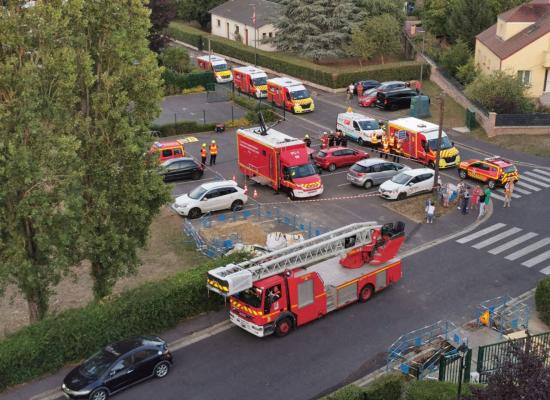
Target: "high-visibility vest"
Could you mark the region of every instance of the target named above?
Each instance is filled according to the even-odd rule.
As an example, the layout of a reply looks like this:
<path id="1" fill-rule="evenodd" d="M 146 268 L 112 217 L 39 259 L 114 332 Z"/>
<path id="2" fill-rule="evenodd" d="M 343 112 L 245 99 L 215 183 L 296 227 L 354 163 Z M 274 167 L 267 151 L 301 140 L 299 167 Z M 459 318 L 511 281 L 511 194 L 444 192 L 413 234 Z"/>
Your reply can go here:
<path id="1" fill-rule="evenodd" d="M 217 155 L 217 145 L 215 144 L 211 144 L 210 147 L 210 154 L 213 155 Z"/>
<path id="2" fill-rule="evenodd" d="M 378 144 L 378 136 L 375 134 L 374 133 L 371 137 L 371 143 L 374 144 Z"/>
<path id="3" fill-rule="evenodd" d="M 206 156 L 207 158 L 207 152 L 206 148 L 202 148 L 201 151 L 201 157 L 205 158 Z"/>
<path id="4" fill-rule="evenodd" d="M 402 148 L 402 142 L 403 141 L 399 140 L 397 142 L 396 148 L 398 152 L 401 152 Z"/>
<path id="5" fill-rule="evenodd" d="M 382 143 L 383 141 L 383 148 L 384 152 L 389 152 L 389 144 L 387 138 L 383 138 Z"/>
<path id="6" fill-rule="evenodd" d="M 392 148 L 395 144 L 395 138 L 394 136 L 390 136 L 389 140 L 389 144 Z"/>

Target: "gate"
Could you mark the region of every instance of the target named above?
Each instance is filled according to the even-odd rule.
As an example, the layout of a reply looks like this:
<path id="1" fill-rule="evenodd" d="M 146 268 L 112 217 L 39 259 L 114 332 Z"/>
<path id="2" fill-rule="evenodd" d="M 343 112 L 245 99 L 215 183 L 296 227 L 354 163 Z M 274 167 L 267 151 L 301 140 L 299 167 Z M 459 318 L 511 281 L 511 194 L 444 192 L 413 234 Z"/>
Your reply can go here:
<path id="1" fill-rule="evenodd" d="M 460 370 L 461 358 L 460 353 L 456 352 L 453 354 L 442 355 L 440 359 L 439 368 L 439 381 L 444 381 L 458 383 L 460 376 Z M 463 359 L 464 361 L 462 375 L 462 382 L 466 383 L 470 381 L 470 377 L 472 354 L 472 349 L 468 349 Z"/>
<path id="2" fill-rule="evenodd" d="M 228 101 L 231 99 L 231 95 L 233 87 L 233 82 L 224 84 L 211 83 L 206 85 L 207 95 L 207 103 L 222 102 Z"/>

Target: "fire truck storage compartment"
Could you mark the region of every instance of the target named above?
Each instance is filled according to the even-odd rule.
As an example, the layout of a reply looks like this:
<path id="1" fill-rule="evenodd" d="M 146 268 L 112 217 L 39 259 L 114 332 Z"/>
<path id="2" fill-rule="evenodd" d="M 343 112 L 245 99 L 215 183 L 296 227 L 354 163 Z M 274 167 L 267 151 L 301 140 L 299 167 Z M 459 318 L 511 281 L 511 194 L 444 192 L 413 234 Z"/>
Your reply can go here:
<path id="1" fill-rule="evenodd" d="M 337 306 L 340 307 L 345 305 L 356 301 L 358 297 L 357 288 L 357 281 L 338 289 Z"/>

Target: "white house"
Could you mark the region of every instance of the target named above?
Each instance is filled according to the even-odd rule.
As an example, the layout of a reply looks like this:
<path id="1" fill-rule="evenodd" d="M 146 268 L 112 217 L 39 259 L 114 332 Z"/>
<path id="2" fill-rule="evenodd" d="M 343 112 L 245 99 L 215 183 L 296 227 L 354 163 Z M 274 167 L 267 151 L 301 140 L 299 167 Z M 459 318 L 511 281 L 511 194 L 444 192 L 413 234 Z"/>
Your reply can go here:
<path id="1" fill-rule="evenodd" d="M 265 0 L 230 0 L 210 10 L 211 18 L 211 33 L 227 39 L 240 41 L 244 44 L 252 47 L 256 47 L 261 50 L 272 51 L 276 50 L 273 45 L 262 43 L 262 40 L 275 36 L 276 30 L 272 23 L 273 19 L 280 15 L 281 7 L 279 4 Z"/>

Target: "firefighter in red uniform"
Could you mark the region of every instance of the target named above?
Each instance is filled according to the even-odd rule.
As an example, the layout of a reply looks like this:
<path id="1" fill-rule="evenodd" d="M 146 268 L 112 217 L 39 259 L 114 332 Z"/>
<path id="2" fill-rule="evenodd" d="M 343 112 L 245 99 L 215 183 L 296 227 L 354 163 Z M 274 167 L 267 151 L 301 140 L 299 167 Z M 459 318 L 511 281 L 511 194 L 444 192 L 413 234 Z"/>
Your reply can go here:
<path id="1" fill-rule="evenodd" d="M 323 135 L 321 137 L 321 149 L 324 149 L 328 147 L 329 141 L 327 132 L 323 132 Z"/>

